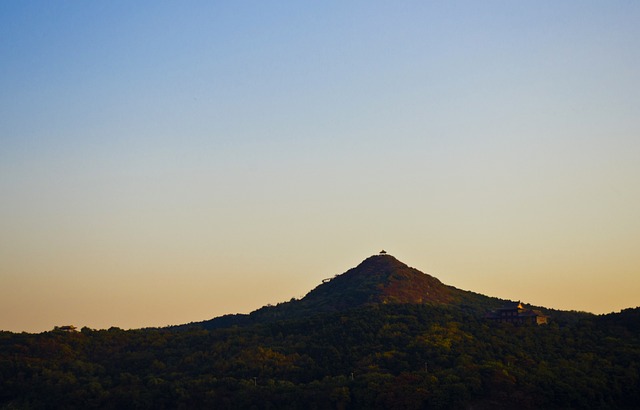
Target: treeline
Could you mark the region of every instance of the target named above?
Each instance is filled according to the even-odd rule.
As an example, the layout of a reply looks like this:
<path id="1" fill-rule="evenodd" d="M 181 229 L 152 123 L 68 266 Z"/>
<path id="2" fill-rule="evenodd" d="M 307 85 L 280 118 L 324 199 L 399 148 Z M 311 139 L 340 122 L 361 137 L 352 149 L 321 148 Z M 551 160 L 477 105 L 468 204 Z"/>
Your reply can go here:
<path id="1" fill-rule="evenodd" d="M 632 309 L 608 316 L 574 315 L 572 320 L 553 320 L 548 326 L 519 326 L 490 323 L 478 316 L 449 306 L 390 305 L 364 307 L 339 313 L 319 315 L 309 318 L 214 330 L 200 328 L 124 330 L 117 329 L 68 331 L 60 329 L 40 334 L 0 333 L 0 408 L 115 408 L 165 409 L 183 408 L 327 409 L 518 408 L 636 408 L 640 400 L 640 309 Z"/>

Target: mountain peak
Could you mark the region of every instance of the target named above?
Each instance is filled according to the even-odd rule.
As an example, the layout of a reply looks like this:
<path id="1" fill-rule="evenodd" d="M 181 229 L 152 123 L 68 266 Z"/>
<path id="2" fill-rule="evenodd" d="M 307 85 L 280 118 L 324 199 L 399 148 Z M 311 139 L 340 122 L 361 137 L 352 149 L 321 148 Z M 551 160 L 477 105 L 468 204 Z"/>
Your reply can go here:
<path id="1" fill-rule="evenodd" d="M 277 319 L 297 318 L 322 313 L 341 311 L 368 305 L 385 304 L 411 304 L 456 305 L 460 307 L 485 314 L 487 309 L 494 308 L 501 300 L 458 289 L 452 286 L 446 285 L 436 278 L 407 265 L 384 251 L 367 258 L 355 267 L 324 281 L 301 299 L 263 307 L 247 315 L 242 314 L 222 316 L 202 323 L 207 328 L 214 328 L 248 324 Z"/>
<path id="2" fill-rule="evenodd" d="M 443 284 L 436 278 L 412 268 L 383 251 L 379 254 L 368 257 L 357 266 L 340 275 L 325 281 L 309 293 L 301 300 L 303 304 L 331 310 L 341 309 L 365 304 L 380 303 L 410 303 L 414 304 L 429 303 L 449 303 L 452 299 L 452 288 Z"/>

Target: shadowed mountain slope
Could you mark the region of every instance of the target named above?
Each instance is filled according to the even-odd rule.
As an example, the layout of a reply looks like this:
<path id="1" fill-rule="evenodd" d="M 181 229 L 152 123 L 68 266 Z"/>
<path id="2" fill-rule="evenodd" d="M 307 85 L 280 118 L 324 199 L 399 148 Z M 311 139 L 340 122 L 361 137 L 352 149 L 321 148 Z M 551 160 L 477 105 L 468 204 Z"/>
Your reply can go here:
<path id="1" fill-rule="evenodd" d="M 327 282 L 321 284 L 305 296 L 301 301 L 304 305 L 322 310 L 337 310 L 369 303 L 409 303 L 413 304 L 430 303 L 450 303 L 454 298 L 456 289 L 445 285 L 436 278 L 410 267 L 388 254 L 382 254 L 369 257 L 356 267 L 351 269 Z"/>
<path id="2" fill-rule="evenodd" d="M 325 281 L 307 294 L 304 298 L 261 308 L 248 315 L 241 314 L 227 315 L 196 324 L 208 328 L 215 328 L 258 323 L 265 321 L 295 319 L 322 313 L 328 313 L 347 310 L 365 305 L 388 304 L 420 304 L 453 306 L 475 314 L 482 315 L 487 311 L 498 307 L 505 301 L 446 285 L 436 278 L 409 266 L 389 254 L 379 254 L 367 258 L 357 266 L 344 273 Z"/>

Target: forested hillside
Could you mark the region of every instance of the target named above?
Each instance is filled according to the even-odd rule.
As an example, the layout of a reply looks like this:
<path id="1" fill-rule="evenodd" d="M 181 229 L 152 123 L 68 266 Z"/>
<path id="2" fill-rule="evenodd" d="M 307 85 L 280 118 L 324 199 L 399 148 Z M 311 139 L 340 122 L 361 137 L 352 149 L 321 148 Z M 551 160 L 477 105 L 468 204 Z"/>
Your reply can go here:
<path id="1" fill-rule="evenodd" d="M 38 334 L 0 333 L 0 408 L 327 408 L 361 409 L 486 408 L 634 408 L 640 400 L 640 341 L 638 331 L 638 308 L 602 317 L 588 316 L 567 323 L 555 321 L 545 327 L 490 323 L 479 317 L 448 306 L 381 304 L 291 321 L 275 321 L 267 324 L 212 330 L 193 328 L 186 330 L 152 329 L 125 331 L 115 328 L 99 331 L 83 328 L 80 332 L 59 330 Z"/>
<path id="2" fill-rule="evenodd" d="M 363 306 L 370 306 L 378 304 L 414 304 L 447 305 L 480 315 L 502 304 L 506 301 L 446 285 L 436 278 L 407 265 L 385 252 L 368 258 L 358 265 L 342 274 L 327 279 L 300 300 L 293 299 L 275 306 L 266 306 L 255 311 L 248 315 L 241 314 L 227 315 L 204 322 L 193 324 L 208 329 L 222 328 L 236 325 L 240 326 L 279 320 L 308 318 L 317 314 L 341 311 Z"/>
<path id="3" fill-rule="evenodd" d="M 259 309 L 249 315 L 230 315 L 204 322 L 161 329 L 122 330 L 117 328 L 105 330 L 62 328 L 39 334 L 0 332 L 0 409 L 112 408 L 167 409 L 181 408 L 254 409 L 433 409 L 472 408 L 476 409 L 515 408 L 636 408 L 640 400 L 640 308 L 602 316 L 585 313 L 543 309 L 550 318 L 549 325 L 520 325 L 489 320 L 486 313 L 505 301 L 448 286 L 384 253 L 368 258 L 358 266 L 319 285 L 304 298 Z"/>

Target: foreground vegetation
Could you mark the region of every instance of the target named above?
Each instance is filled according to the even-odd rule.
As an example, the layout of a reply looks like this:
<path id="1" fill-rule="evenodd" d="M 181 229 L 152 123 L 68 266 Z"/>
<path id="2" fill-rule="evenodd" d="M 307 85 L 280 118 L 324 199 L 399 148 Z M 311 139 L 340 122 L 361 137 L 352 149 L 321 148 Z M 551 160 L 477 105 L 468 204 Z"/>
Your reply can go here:
<path id="1" fill-rule="evenodd" d="M 176 329 L 108 330 L 54 331 L 36 334 L 0 332 L 0 408 L 185 408 L 328 409 L 511 408 L 635 408 L 640 401 L 640 308 L 606 316 L 566 315 L 546 326 L 519 326 L 486 322 L 480 315 L 447 306 L 381 304 L 307 318 L 211 330 L 196 327 Z"/>

